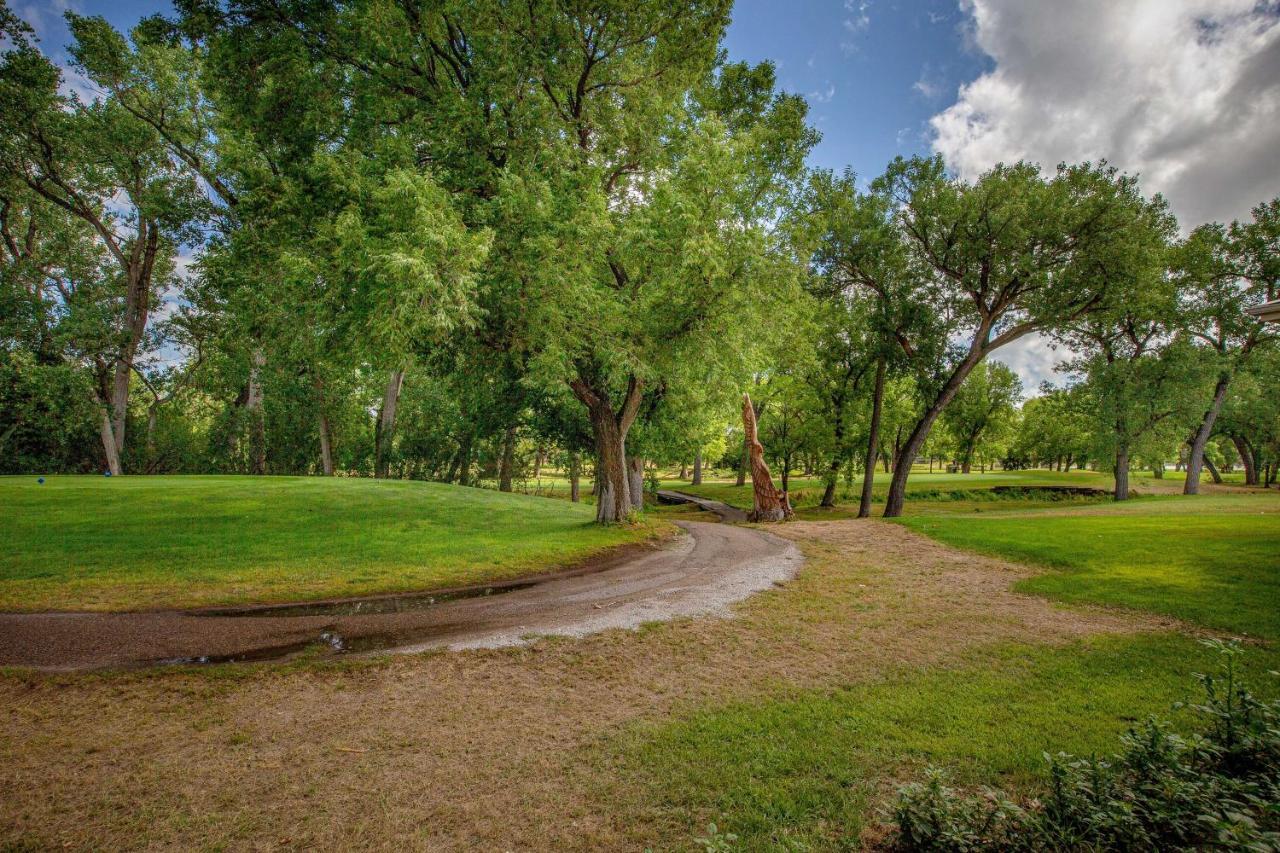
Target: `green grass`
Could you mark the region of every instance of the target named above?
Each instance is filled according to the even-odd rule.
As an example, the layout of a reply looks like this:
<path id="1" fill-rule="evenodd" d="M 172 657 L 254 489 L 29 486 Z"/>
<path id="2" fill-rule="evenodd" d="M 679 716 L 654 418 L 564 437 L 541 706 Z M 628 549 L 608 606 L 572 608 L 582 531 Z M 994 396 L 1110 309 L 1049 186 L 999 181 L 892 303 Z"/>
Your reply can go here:
<path id="1" fill-rule="evenodd" d="M 954 492 L 983 491 L 996 486 L 1077 486 L 1108 489 L 1113 486 L 1109 476 L 1090 471 L 1055 472 L 1047 470 L 976 472 L 967 475 L 928 471 L 927 467 L 917 466 L 909 478 L 907 488 L 908 498 L 919 500 L 935 498 Z M 732 480 L 705 481 L 697 488 L 682 480 L 670 479 L 663 482 L 665 487 L 721 501 L 736 506 L 750 506 L 752 499 L 752 485 L 736 486 Z M 789 492 L 793 506 L 799 509 L 817 505 L 821 499 L 825 484 L 819 479 L 794 476 L 789 480 Z M 841 504 L 857 504 L 861 493 L 861 477 L 850 487 L 841 479 L 836 493 Z M 878 469 L 872 494 L 877 502 L 883 501 L 892 476 Z M 780 486 L 780 479 L 774 474 L 775 485 Z"/>
<path id="2" fill-rule="evenodd" d="M 1027 789 L 1042 780 L 1043 753 L 1106 754 L 1118 748 L 1117 736 L 1150 713 L 1169 718 L 1173 703 L 1199 697 L 1191 673 L 1215 668 L 1214 654 L 1187 637 L 1158 635 L 1094 640 L 1060 648 L 1002 645 L 959 670 L 902 672 L 874 685 L 700 710 L 673 723 L 651 725 L 629 732 L 613 757 L 622 773 L 639 780 L 640 795 L 670 821 L 669 833 L 689 840 L 713 820 L 722 832 L 737 834 L 742 849 L 835 849 L 853 847 L 884 780 L 917 778 L 927 764 L 946 766 L 959 783 L 980 783 Z M 1266 673 L 1280 661 L 1275 652 L 1254 651 L 1246 659 L 1252 683 L 1274 696 L 1276 679 Z M 1186 714 L 1173 717 L 1185 725 Z"/>
<path id="3" fill-rule="evenodd" d="M 424 482 L 282 477 L 51 477 L 41 486 L 34 477 L 0 477 L 0 540 L 7 544 L 0 556 L 0 610 L 88 609 L 104 610 L 277 601 L 402 591 L 482 582 L 554 568 L 614 545 L 641 540 L 666 528 L 662 521 L 606 528 L 594 524 L 592 508 L 560 501 Z"/>
<path id="4" fill-rule="evenodd" d="M 1113 604 L 1165 614 L 1216 629 L 1280 640 L 1280 495 L 1245 492 L 1238 495 L 1155 498 L 1082 510 L 1051 509 L 1034 512 L 986 512 L 980 515 L 918 515 L 902 520 L 908 527 L 951 545 L 1055 569 L 1020 583 L 1019 589 L 1069 602 Z"/>

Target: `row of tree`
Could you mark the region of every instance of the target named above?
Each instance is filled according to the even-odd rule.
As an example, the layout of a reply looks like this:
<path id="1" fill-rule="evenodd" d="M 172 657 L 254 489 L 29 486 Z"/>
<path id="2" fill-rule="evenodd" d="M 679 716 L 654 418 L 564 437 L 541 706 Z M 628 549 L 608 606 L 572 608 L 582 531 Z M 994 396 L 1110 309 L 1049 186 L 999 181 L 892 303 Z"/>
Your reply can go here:
<path id="1" fill-rule="evenodd" d="M 1106 164 L 1000 166 L 967 183 L 934 158 L 899 159 L 871 184 L 804 166 L 815 141 L 803 99 L 778 91 L 772 66 L 728 63 L 719 47 L 731 6 L 726 0 L 463 2 L 180 0 L 172 17 L 145 18 L 126 37 L 101 19 L 70 15 L 72 75 L 65 77 L 8 7 L 0 7 L 0 222 L 4 237 L 0 318 L 0 464 L 10 471 L 350 473 L 510 485 L 524 465 L 593 473 L 600 522 L 618 521 L 641 507 L 645 466 L 731 459 L 743 471 L 738 395 L 752 390 L 762 438 L 786 477 L 795 466 L 821 472 L 831 504 L 841 472 L 864 471 L 863 513 L 879 459 L 892 474 L 885 514 L 899 514 L 914 459 L 946 455 L 967 468 L 996 460 L 1020 392 L 1010 372 L 987 356 L 1033 333 L 1062 342 L 1091 423 L 1088 455 L 1122 472 L 1161 435 L 1189 439 L 1187 489 L 1194 491 L 1210 441 L 1237 429 L 1256 470 L 1271 445 L 1274 335 L 1242 309 L 1278 295 L 1280 204 L 1259 206 L 1251 222 L 1201 227 L 1182 240 L 1164 203 Z"/>

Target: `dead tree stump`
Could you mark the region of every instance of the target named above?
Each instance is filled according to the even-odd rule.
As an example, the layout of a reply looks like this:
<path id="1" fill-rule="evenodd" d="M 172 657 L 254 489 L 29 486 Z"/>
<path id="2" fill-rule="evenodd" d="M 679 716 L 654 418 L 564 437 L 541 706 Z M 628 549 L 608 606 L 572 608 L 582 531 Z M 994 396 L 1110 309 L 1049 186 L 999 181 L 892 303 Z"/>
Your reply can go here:
<path id="1" fill-rule="evenodd" d="M 763 448 L 758 438 L 755 411 L 749 395 L 744 393 L 743 419 L 745 442 L 747 447 L 749 467 L 752 479 L 754 498 L 754 506 L 747 519 L 753 522 L 776 522 L 785 520 L 794 516 L 786 492 L 777 490 L 774 486 L 769 468 L 764 458 Z"/>

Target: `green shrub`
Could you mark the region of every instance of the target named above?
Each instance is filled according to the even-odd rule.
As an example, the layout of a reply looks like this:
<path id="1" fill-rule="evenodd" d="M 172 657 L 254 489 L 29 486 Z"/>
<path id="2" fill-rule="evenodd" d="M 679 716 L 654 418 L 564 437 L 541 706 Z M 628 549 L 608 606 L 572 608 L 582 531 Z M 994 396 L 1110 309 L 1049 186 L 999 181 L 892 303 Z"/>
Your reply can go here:
<path id="1" fill-rule="evenodd" d="M 1219 675 L 1197 675 L 1206 699 L 1191 707 L 1200 723 L 1199 732 L 1186 738 L 1171 731 L 1169 724 L 1152 719 L 1123 736 L 1119 753 L 1107 759 L 1078 759 L 1062 754 L 1047 757 L 1050 783 L 1043 798 L 1019 804 L 998 791 L 985 790 L 976 795 L 948 788 L 941 771 L 931 768 L 925 781 L 902 787 L 894 812 L 900 849 L 916 851 L 1101 851 L 1214 849 L 1248 851 L 1280 851 L 1280 701 L 1262 702 L 1238 677 L 1236 662 L 1243 650 L 1234 642 L 1207 641 L 1223 655 Z"/>

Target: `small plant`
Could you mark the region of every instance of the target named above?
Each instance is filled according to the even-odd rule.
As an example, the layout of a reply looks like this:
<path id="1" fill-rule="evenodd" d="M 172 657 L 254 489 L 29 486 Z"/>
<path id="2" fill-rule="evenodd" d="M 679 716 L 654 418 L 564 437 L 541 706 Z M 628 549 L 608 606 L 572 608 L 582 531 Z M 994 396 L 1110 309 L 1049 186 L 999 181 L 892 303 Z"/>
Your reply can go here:
<path id="1" fill-rule="evenodd" d="M 894 812 L 899 849 L 918 851 L 1101 851 L 1214 849 L 1248 851 L 1280 851 L 1280 701 L 1263 702 L 1252 694 L 1236 670 L 1243 651 L 1237 642 L 1206 641 L 1222 658 L 1217 675 L 1196 675 L 1206 699 L 1189 707 L 1202 722 L 1201 732 L 1185 738 L 1170 731 L 1169 724 L 1152 719 L 1121 737 L 1121 752 L 1107 759 L 1079 759 L 1063 754 L 1047 757 L 1050 784 L 1044 798 L 1019 805 L 995 790 L 970 795 L 946 786 L 942 771 L 930 769 L 924 782 L 903 786 Z"/>
<path id="2" fill-rule="evenodd" d="M 707 836 L 695 838 L 694 843 L 698 845 L 707 853 L 728 853 L 736 848 L 738 836 L 732 833 L 721 833 L 715 823 L 710 823 L 707 828 Z"/>

